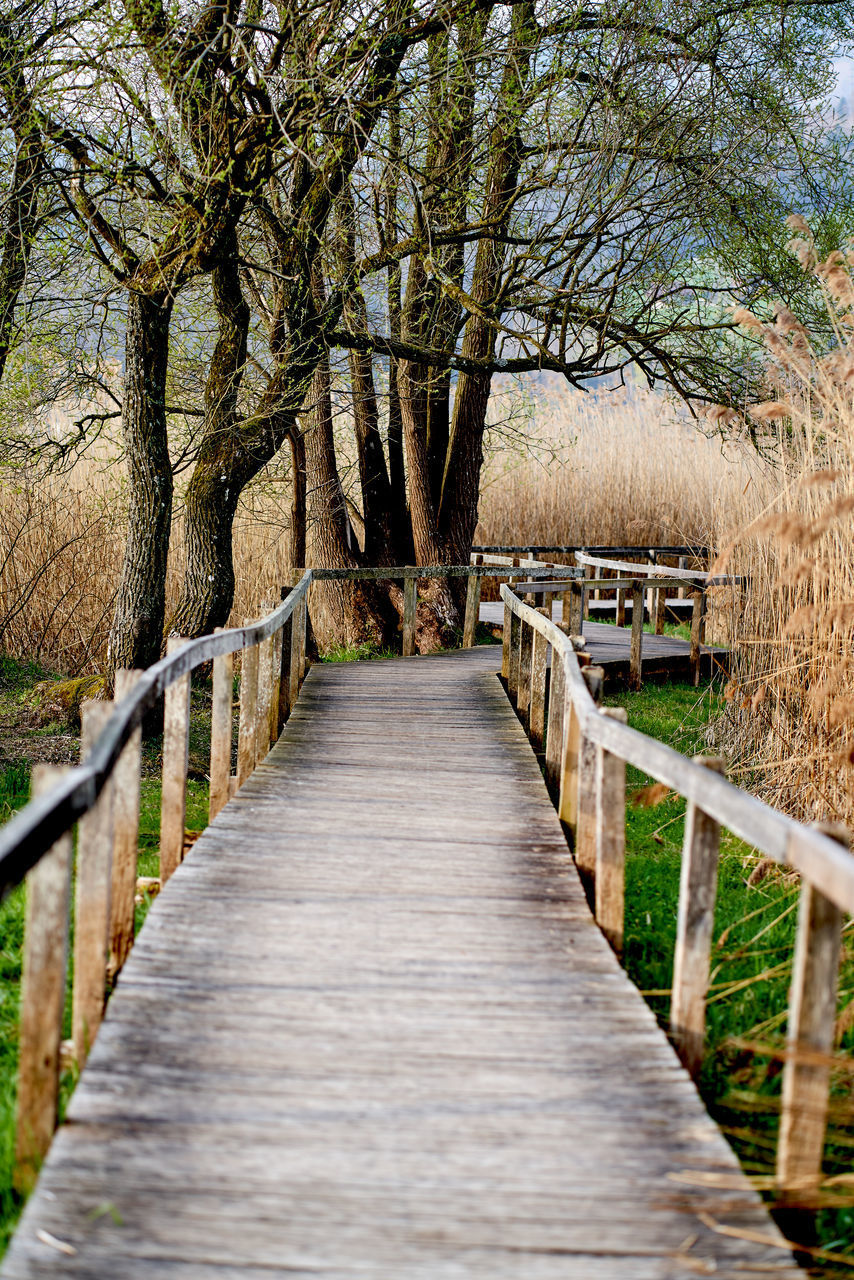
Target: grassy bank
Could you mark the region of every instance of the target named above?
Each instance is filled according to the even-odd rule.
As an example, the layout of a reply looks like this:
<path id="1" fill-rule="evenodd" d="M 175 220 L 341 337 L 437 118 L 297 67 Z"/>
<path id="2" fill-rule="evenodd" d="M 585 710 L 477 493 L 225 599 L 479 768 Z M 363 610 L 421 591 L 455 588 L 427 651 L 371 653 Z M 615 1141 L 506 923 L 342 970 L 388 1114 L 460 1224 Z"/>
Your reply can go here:
<path id="1" fill-rule="evenodd" d="M 744 843 L 723 831 L 715 918 L 711 990 L 707 1013 L 707 1054 L 699 1084 L 707 1104 L 759 1189 L 770 1194 L 774 1171 L 787 1000 L 795 933 L 799 884 L 795 877 L 767 865 Z M 666 1029 L 668 1022 L 685 807 L 684 800 L 650 790 L 651 779 L 628 768 L 625 966 Z M 689 754 L 709 752 L 709 726 L 721 709 L 721 700 L 712 690 L 679 684 L 647 686 L 640 694 L 621 693 L 605 700 L 626 707 L 631 725 Z M 854 1041 L 844 1011 L 839 1020 L 839 1053 L 834 1090 L 834 1110 L 826 1155 L 827 1177 L 849 1170 L 854 1121 L 848 1098 Z M 817 1218 L 821 1249 L 854 1256 L 854 1206 L 844 1186 L 826 1192 L 832 1202 Z M 840 1009 L 854 997 L 854 959 L 846 946 L 840 978 Z M 817 1274 L 842 1275 L 838 1267 Z"/>

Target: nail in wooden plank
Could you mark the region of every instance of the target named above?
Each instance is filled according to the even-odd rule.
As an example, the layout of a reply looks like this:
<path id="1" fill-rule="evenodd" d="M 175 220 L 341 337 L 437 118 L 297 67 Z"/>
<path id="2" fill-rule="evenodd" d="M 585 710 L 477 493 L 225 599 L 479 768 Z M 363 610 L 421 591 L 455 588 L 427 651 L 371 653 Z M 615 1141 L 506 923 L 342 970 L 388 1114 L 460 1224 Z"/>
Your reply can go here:
<path id="1" fill-rule="evenodd" d="M 189 756 L 190 678 L 189 672 L 169 686 L 164 695 L 164 718 L 160 840 L 160 884 L 165 885 L 183 859 L 186 821 L 186 791 Z M 186 638 L 172 636 L 167 642 L 167 654 L 173 653 L 186 642 Z"/>
<path id="2" fill-rule="evenodd" d="M 686 813 L 682 856 L 670 1023 L 674 1044 L 685 1067 L 695 1078 L 701 1070 L 704 1049 L 706 996 L 708 988 L 718 872 L 719 824 L 693 802 L 689 802 Z M 722 759 L 698 756 L 693 761 L 717 773 L 724 773 L 724 763 Z"/>
<path id="3" fill-rule="evenodd" d="M 14 1188 L 24 1195 L 31 1190 L 56 1127 L 59 1092 L 62 1025 L 65 998 L 71 878 L 72 837 L 70 832 L 61 837 L 26 876 L 26 910 L 19 1043 Z M 32 797 L 44 795 L 68 770 L 38 763 L 32 771 Z"/>
<path id="4" fill-rule="evenodd" d="M 109 939 L 113 836 L 113 806 L 114 784 L 110 777 L 94 807 L 81 817 L 79 822 L 75 893 L 74 964 L 72 1006 L 72 1035 L 77 1064 L 82 1068 L 97 1034 L 104 1011 Z M 87 701 L 81 706 L 81 757 L 86 760 L 114 708 L 109 702 Z"/>

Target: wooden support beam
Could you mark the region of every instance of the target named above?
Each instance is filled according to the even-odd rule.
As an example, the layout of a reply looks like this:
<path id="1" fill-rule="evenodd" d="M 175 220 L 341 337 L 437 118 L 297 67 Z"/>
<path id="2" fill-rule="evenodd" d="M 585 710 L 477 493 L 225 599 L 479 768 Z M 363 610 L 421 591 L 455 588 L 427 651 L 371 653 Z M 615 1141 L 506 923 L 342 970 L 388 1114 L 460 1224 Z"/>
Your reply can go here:
<path id="1" fill-rule="evenodd" d="M 625 626 L 626 611 L 625 607 L 626 593 L 625 588 L 618 588 L 616 592 L 616 624 L 619 628 Z"/>
<path id="2" fill-rule="evenodd" d="M 690 662 L 695 686 L 699 685 L 701 666 L 701 648 L 704 630 L 705 596 L 705 590 L 698 589 L 693 592 L 690 647 Z"/>
<path id="3" fill-rule="evenodd" d="M 213 820 L 229 800 L 233 730 L 233 652 L 217 656 L 213 663 L 213 680 L 211 722 L 210 768 L 209 821 Z"/>
<path id="4" fill-rule="evenodd" d="M 565 714 L 565 677 L 563 661 L 553 653 L 548 698 L 545 761 L 545 780 L 550 793 L 554 798 L 558 797 L 563 756 L 563 741 Z"/>
<path id="5" fill-rule="evenodd" d="M 595 914 L 597 922 L 617 955 L 621 954 L 623 945 L 625 890 L 624 885 L 626 840 L 625 842 L 626 766 L 624 760 L 597 745 L 596 751 L 595 846 Z M 628 721 L 625 707 L 603 708 L 603 714 L 624 724 Z"/>
<path id="6" fill-rule="evenodd" d="M 510 606 L 505 603 L 502 638 L 502 661 L 501 674 L 505 683 L 509 682 L 511 646 L 512 642 L 512 621 L 513 615 Z"/>
<path id="7" fill-rule="evenodd" d="M 687 1070 L 696 1078 L 702 1065 L 704 1049 L 706 996 L 708 987 L 718 872 L 719 824 L 694 803 L 689 801 L 686 812 L 682 858 L 670 1022 L 672 1036 L 678 1053 Z M 724 773 L 723 759 L 695 756 L 694 762 L 718 773 Z"/>
<path id="8" fill-rule="evenodd" d="M 570 604 L 568 621 L 569 635 L 583 635 L 583 619 L 589 614 L 586 603 L 587 593 L 583 580 L 578 580 L 573 583 L 569 593 Z"/>
<path id="9" fill-rule="evenodd" d="M 283 640 L 283 632 L 279 627 L 271 639 L 271 698 L 269 714 L 269 735 L 268 748 L 277 742 L 280 732 L 280 714 L 279 705 L 281 693 L 281 675 Z"/>
<path id="10" fill-rule="evenodd" d="M 63 1012 L 65 1001 L 71 882 L 72 840 L 70 831 L 58 840 L 26 876 L 26 904 L 19 1037 L 15 1160 L 13 1183 L 15 1190 L 24 1195 L 32 1189 L 55 1130 L 58 1109 Z M 32 797 L 44 795 L 68 770 L 38 763 L 32 770 Z"/>
<path id="11" fill-rule="evenodd" d="M 265 759 L 270 747 L 270 722 L 272 703 L 273 669 L 273 641 L 271 637 L 258 645 L 258 694 L 255 730 L 255 764 L 259 764 Z M 263 612 L 268 612 L 266 605 Z"/>
<path id="12" fill-rule="evenodd" d="M 515 707 L 517 701 L 519 682 L 521 631 L 521 620 L 517 614 L 511 613 L 509 668 L 508 677 L 508 692 Z"/>
<path id="13" fill-rule="evenodd" d="M 304 680 L 308 668 L 307 657 L 308 611 L 308 598 L 304 596 L 297 607 L 296 611 L 299 625 L 299 649 L 298 682 L 300 688 Z"/>
<path id="14" fill-rule="evenodd" d="M 103 1017 L 106 985 L 109 939 L 113 833 L 114 780 L 110 777 L 93 808 L 81 817 L 78 828 L 75 893 L 74 962 L 72 1006 L 72 1034 L 76 1062 L 82 1070 Z M 112 712 L 112 703 L 100 701 L 86 701 L 81 706 L 81 757 L 86 760 Z"/>
<path id="15" fill-rule="evenodd" d="M 529 715 L 529 734 L 533 748 L 538 753 L 543 750 L 545 731 L 545 706 L 547 671 L 547 662 L 549 645 L 547 639 L 540 632 L 534 631 L 533 638 L 531 668 Z M 548 611 L 544 608 L 542 612 L 548 616 Z"/>
<path id="16" fill-rule="evenodd" d="M 467 586 L 463 633 L 463 639 L 462 643 L 464 648 L 470 648 L 475 645 L 476 631 L 478 621 L 481 590 L 481 577 L 477 575 L 469 575 Z"/>
<path id="17" fill-rule="evenodd" d="M 659 635 L 663 634 L 664 628 L 666 605 L 666 587 L 660 586 L 656 588 L 655 597 L 655 634 Z"/>
<path id="18" fill-rule="evenodd" d="M 288 704 L 289 708 L 289 715 L 292 712 L 298 697 L 301 681 L 301 667 L 302 663 L 301 650 L 301 601 L 295 605 L 291 620 L 291 649 L 289 669 L 290 675 Z"/>
<path id="19" fill-rule="evenodd" d="M 574 836 L 578 817 L 578 777 L 581 746 L 580 724 L 571 695 L 567 689 L 565 701 L 565 727 L 560 775 L 560 789 L 558 811 L 558 816 L 570 829 Z"/>
<path id="20" fill-rule="evenodd" d="M 532 659 L 533 647 L 533 628 L 522 619 L 520 633 L 518 686 L 516 704 L 518 714 L 524 727 L 528 727 L 531 692 Z"/>
<path id="21" fill-rule="evenodd" d="M 402 636 L 402 650 L 403 656 L 413 656 L 416 648 L 415 644 L 417 605 L 417 587 L 418 579 L 414 577 L 407 577 L 404 581 L 404 606 Z"/>
<path id="22" fill-rule="evenodd" d="M 291 704 L 290 695 L 292 644 L 293 614 L 284 623 L 280 633 L 281 641 L 279 681 L 278 716 L 277 732 L 280 734 L 290 714 Z M 284 585 L 281 589 L 283 600 L 289 594 L 292 588 Z"/>
<path id="23" fill-rule="evenodd" d="M 634 580 L 631 590 L 632 600 L 632 623 L 630 649 L 630 662 L 629 687 L 634 690 L 639 690 L 642 686 L 642 657 L 644 606 L 644 586 L 642 580 Z"/>
<path id="24" fill-rule="evenodd" d="M 586 889 L 592 891 L 596 866 L 596 777 L 597 755 L 595 743 L 580 733 L 578 749 L 577 797 L 574 836 L 574 858 Z M 587 666 L 581 672 L 592 698 L 598 703 L 601 698 L 604 681 L 604 669 L 597 666 Z"/>
<path id="25" fill-rule="evenodd" d="M 164 696 L 164 719 L 160 840 L 160 885 L 165 885 L 183 859 L 186 818 L 186 789 L 188 769 L 190 703 L 190 675 L 186 674 L 170 685 Z M 167 654 L 172 653 L 187 641 L 182 637 L 170 637 L 167 642 Z"/>
<path id="26" fill-rule="evenodd" d="M 134 936 L 135 902 L 139 835 L 142 730 L 139 726 L 131 736 L 113 770 L 114 798 L 114 843 L 113 848 L 108 976 L 112 982 L 120 971 L 133 945 Z M 133 689 L 142 671 L 120 669 L 115 672 L 115 699 L 118 703 Z"/>
<path id="27" fill-rule="evenodd" d="M 809 1206 L 821 1180 L 836 1013 L 838 973 L 841 949 L 842 912 L 807 881 L 802 882 L 795 952 L 789 1000 L 787 1055 L 783 1073 L 782 1106 L 777 1159 L 777 1186 L 784 1201 Z M 836 826 L 825 826 L 823 830 L 847 846 L 848 833 Z"/>
<path id="28" fill-rule="evenodd" d="M 251 646 L 242 650 L 241 659 L 239 725 L 238 729 L 237 788 L 241 787 L 254 770 L 256 759 L 256 726 L 258 695 L 259 646 Z M 292 682 L 298 680 L 299 662 L 296 653 L 291 668 Z M 294 626 L 294 639 L 298 643 L 298 625 Z M 247 620 L 246 625 L 251 625 L 252 620 Z"/>

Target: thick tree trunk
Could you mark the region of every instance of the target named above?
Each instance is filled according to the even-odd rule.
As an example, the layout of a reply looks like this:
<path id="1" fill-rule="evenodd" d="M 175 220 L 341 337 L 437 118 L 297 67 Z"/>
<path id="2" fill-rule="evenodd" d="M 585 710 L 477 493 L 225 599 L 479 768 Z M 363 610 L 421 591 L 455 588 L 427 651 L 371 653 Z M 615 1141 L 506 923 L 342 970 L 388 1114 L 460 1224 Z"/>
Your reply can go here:
<path id="1" fill-rule="evenodd" d="M 292 569 L 304 570 L 306 563 L 307 518 L 306 509 L 306 461 L 305 440 L 296 424 L 288 432 L 291 451 L 292 471 L 291 527 L 290 544 L 290 565 Z"/>
<path id="2" fill-rule="evenodd" d="M 226 625 L 232 606 L 235 585 L 232 548 L 233 522 L 243 485 L 242 478 L 251 466 L 243 451 L 236 431 L 238 394 L 245 366 L 250 312 L 242 294 L 238 271 L 237 240 L 233 234 L 224 248 L 223 258 L 212 274 L 213 295 L 219 322 L 219 333 L 209 369 L 205 392 L 205 423 L 199 455 L 186 494 L 185 535 L 185 569 L 180 600 L 168 629 L 180 635 L 194 637 L 211 632 L 215 627 Z"/>
<path id="3" fill-rule="evenodd" d="M 167 560 L 172 512 L 173 479 L 168 447 L 165 388 L 172 300 L 168 297 L 152 298 L 132 291 L 128 295 L 123 413 L 123 430 L 129 485 L 128 530 L 121 578 L 117 594 L 109 646 L 110 668 L 145 668 L 160 658 L 163 636 Z"/>
<path id="4" fill-rule="evenodd" d="M 343 499 L 335 453 L 328 359 L 324 358 L 315 373 L 312 383 L 309 422 L 305 435 L 307 473 L 311 478 L 309 501 L 310 560 L 313 566 L 327 568 L 356 568 L 360 560 L 350 544 L 348 534 L 349 523 Z M 397 618 L 379 583 L 318 582 L 312 587 L 311 606 L 312 626 L 321 650 L 341 645 L 351 647 L 365 644 L 390 645 L 397 630 Z"/>

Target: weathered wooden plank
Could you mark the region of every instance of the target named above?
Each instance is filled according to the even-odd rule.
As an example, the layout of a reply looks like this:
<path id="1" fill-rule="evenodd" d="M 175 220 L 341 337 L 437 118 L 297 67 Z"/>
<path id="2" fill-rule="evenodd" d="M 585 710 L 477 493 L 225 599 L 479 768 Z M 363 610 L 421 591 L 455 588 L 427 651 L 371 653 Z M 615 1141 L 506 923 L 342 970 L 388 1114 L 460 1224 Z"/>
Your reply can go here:
<path id="1" fill-rule="evenodd" d="M 93 807 L 79 822 L 75 890 L 74 969 L 72 1005 L 72 1036 L 76 1061 L 82 1067 L 95 1040 L 103 1015 L 107 973 L 114 821 L 114 778 L 112 778 Z M 81 710 L 81 755 L 84 760 L 92 751 L 109 718 L 112 708 L 108 702 L 83 702 Z"/>
<path id="2" fill-rule="evenodd" d="M 482 580 L 480 576 L 473 575 L 468 578 L 467 585 L 463 633 L 463 648 L 471 648 L 475 645 L 476 629 L 478 620 Z"/>
<path id="3" fill-rule="evenodd" d="M 236 777 L 238 789 L 242 786 L 254 770 L 256 761 L 256 732 L 258 709 L 258 681 L 260 656 L 258 646 L 252 646 L 241 653 L 237 769 Z M 294 683 L 298 682 L 299 662 L 298 654 L 293 654 L 291 667 L 292 689 Z M 299 625 L 295 617 L 293 629 L 293 636 L 298 647 Z"/>
<path id="4" fill-rule="evenodd" d="M 661 1032 L 592 920 L 534 756 L 495 675 L 499 656 L 470 651 L 435 658 L 313 669 L 281 739 L 194 849 L 150 911 L 71 1107 L 72 1124 L 59 1135 L 2 1269 L 4 1280 L 41 1280 L 63 1274 L 112 1279 L 234 1280 L 253 1275 L 393 1276 L 398 1280 L 666 1280 L 706 1271 L 731 1276 L 764 1268 L 794 1280 L 779 1239 Z M 728 1238 L 707 1225 L 708 1214 L 772 1242 Z M 73 1257 L 45 1244 L 38 1230 L 72 1246 Z"/>
<path id="5" fill-rule="evenodd" d="M 124 749 L 114 769 L 114 835 L 111 894 L 110 945 L 108 976 L 112 981 L 120 971 L 133 945 L 139 833 L 142 727 L 136 729 Z M 120 669 L 115 672 L 115 701 L 119 701 L 132 691 L 141 676 L 142 671 Z"/>
<path id="6" fill-rule="evenodd" d="M 178 679 L 168 688 L 164 697 L 164 717 L 160 836 L 160 884 L 165 885 L 183 858 L 186 817 L 186 791 L 189 757 L 190 680 L 189 674 Z M 186 643 L 185 638 L 172 636 L 167 640 L 167 652 L 171 653 Z"/>
<path id="7" fill-rule="evenodd" d="M 531 665 L 531 691 L 529 711 L 529 734 L 534 751 L 539 752 L 543 751 L 545 736 L 545 719 L 547 667 L 549 645 L 545 637 L 539 632 L 533 632 L 533 639 Z M 550 607 L 546 612 L 550 617 Z"/>
<path id="8" fill-rule="evenodd" d="M 777 1162 L 777 1183 L 785 1200 L 809 1205 L 821 1179 L 836 1014 L 838 973 L 841 947 L 842 911 L 806 881 L 801 888 L 797 936 L 789 1003 L 787 1042 L 788 1054 L 784 1067 L 781 1116 Z M 836 831 L 836 837 L 847 849 L 848 837 L 844 829 Z"/>
<path id="9" fill-rule="evenodd" d="M 63 1010 L 65 1001 L 71 877 L 71 836 L 69 832 L 48 852 L 26 878 L 27 899 L 24 941 L 18 1065 L 14 1185 L 18 1193 L 29 1194 L 54 1132 L 58 1109 Z M 32 768 L 33 795 L 45 794 L 65 771 L 55 766 L 40 764 Z"/>
<path id="10" fill-rule="evenodd" d="M 214 658 L 211 720 L 209 820 L 212 821 L 229 800 L 230 792 L 233 722 L 233 680 L 234 666 L 232 653 Z"/>
<path id="11" fill-rule="evenodd" d="M 709 817 L 695 801 L 687 805 L 680 876 L 680 887 L 671 1007 L 671 1030 L 679 1055 L 689 1072 L 696 1077 L 701 1069 L 704 1051 L 706 994 L 708 989 L 718 870 L 719 824 Z M 695 762 L 719 774 L 725 772 L 722 758 L 695 756 Z"/>
<path id="12" fill-rule="evenodd" d="M 631 593 L 632 599 L 632 616 L 629 684 L 632 689 L 639 690 L 642 684 L 643 628 L 644 608 L 643 597 L 644 593 L 643 582 L 637 579 L 632 585 Z"/>
<path id="13" fill-rule="evenodd" d="M 412 656 L 415 652 L 415 641 L 417 598 L 417 577 L 407 577 L 404 583 L 404 606 L 402 628 L 402 650 L 403 656 Z"/>
<path id="14" fill-rule="evenodd" d="M 625 761 L 597 745 L 596 750 L 596 787 L 595 810 L 596 835 L 595 848 L 595 914 L 597 922 L 617 955 L 622 953 L 623 939 L 625 893 L 624 887 L 626 842 L 625 833 Z M 626 708 L 610 707 L 603 709 L 603 714 L 625 723 L 627 719 Z"/>

